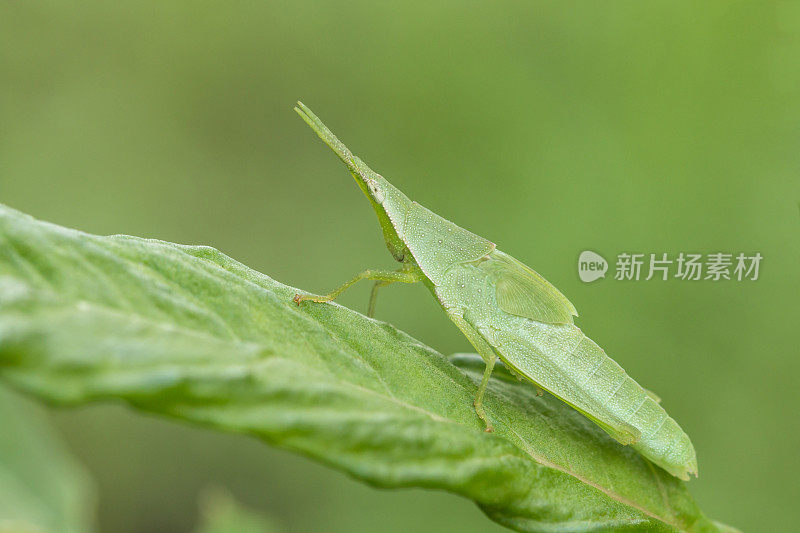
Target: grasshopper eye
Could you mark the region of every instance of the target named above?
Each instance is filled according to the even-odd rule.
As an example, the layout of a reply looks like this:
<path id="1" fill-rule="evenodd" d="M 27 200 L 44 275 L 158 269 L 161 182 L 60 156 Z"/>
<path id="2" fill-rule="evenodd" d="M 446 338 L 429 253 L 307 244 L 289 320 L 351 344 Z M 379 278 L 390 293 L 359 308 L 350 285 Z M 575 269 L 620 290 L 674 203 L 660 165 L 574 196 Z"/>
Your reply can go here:
<path id="1" fill-rule="evenodd" d="M 382 190 L 378 184 L 373 180 L 368 180 L 368 187 L 370 190 L 375 201 L 379 203 L 382 203 L 384 199 L 384 194 Z"/>

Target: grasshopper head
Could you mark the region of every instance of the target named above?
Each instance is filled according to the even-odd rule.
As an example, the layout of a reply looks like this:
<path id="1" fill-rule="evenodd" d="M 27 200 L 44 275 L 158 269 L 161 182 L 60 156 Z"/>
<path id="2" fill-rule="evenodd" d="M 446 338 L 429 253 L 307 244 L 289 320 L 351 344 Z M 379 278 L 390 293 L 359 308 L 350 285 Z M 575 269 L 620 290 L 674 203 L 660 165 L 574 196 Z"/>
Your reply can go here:
<path id="1" fill-rule="evenodd" d="M 352 174 L 362 191 L 367 197 L 377 212 L 383 212 L 394 218 L 405 219 L 405 212 L 409 209 L 411 202 L 405 195 L 391 184 L 382 176 L 371 169 L 356 156 L 351 156 L 350 163 L 350 169 Z"/>
<path id="2" fill-rule="evenodd" d="M 396 227 L 400 225 L 412 202 L 400 191 L 387 182 L 382 176 L 371 169 L 359 158 L 353 154 L 322 122 L 310 109 L 299 101 L 294 109 L 300 116 L 335 153 L 347 166 L 362 191 L 368 198 L 378 217 L 388 249 L 399 262 L 405 260 L 410 256 L 400 235 L 398 235 Z"/>
<path id="3" fill-rule="evenodd" d="M 366 189 L 369 195 L 373 201 L 379 204 L 382 204 L 385 198 L 385 193 L 380 183 L 376 179 L 372 178 L 365 178 Z"/>
<path id="4" fill-rule="evenodd" d="M 351 171 L 356 181 L 364 194 L 370 199 L 372 204 L 376 206 L 382 206 L 386 200 L 387 195 L 393 187 L 379 174 L 373 171 L 356 156 L 351 156 Z"/>

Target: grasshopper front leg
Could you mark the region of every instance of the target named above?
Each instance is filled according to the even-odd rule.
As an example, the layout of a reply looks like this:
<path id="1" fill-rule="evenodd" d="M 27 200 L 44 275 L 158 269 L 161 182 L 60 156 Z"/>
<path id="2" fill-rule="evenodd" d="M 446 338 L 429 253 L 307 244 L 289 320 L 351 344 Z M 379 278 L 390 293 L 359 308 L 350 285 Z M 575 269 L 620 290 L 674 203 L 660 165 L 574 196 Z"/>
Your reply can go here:
<path id="1" fill-rule="evenodd" d="M 371 318 L 374 317 L 375 306 L 378 292 L 379 289 L 392 283 L 392 281 L 376 281 L 374 284 L 370 294 L 369 306 L 368 307 L 367 316 Z"/>
<path id="2" fill-rule="evenodd" d="M 329 302 L 335 299 L 347 289 L 359 281 L 366 279 L 377 281 L 371 293 L 368 316 L 371 316 L 374 311 L 375 301 L 377 294 L 377 289 L 395 282 L 412 283 L 420 281 L 422 277 L 418 270 L 403 269 L 397 270 L 388 270 L 366 269 L 329 293 L 322 296 L 296 294 L 292 300 L 298 305 L 304 301 L 311 301 L 317 303 Z"/>

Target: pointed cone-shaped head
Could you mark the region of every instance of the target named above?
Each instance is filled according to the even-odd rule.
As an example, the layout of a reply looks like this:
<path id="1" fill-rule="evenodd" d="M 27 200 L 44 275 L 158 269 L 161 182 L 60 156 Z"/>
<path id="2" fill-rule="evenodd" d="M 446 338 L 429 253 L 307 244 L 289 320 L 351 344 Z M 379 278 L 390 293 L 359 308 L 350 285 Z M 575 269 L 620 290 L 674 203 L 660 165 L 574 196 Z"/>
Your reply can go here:
<path id="1" fill-rule="evenodd" d="M 412 202 L 400 191 L 392 185 L 379 174 L 370 169 L 362 160 L 353 154 L 324 124 L 310 109 L 299 101 L 294 109 L 301 117 L 336 154 L 345 163 L 362 191 L 370 201 L 379 219 L 387 246 L 394 257 L 400 261 L 404 260 L 407 251 L 402 239 L 398 232 L 406 213 Z"/>
<path id="2" fill-rule="evenodd" d="M 336 154 L 346 165 L 367 197 L 379 205 L 383 204 L 387 195 L 391 195 L 392 190 L 399 192 L 381 176 L 372 170 L 346 147 L 324 124 L 306 105 L 299 101 L 294 109 L 301 117 Z"/>

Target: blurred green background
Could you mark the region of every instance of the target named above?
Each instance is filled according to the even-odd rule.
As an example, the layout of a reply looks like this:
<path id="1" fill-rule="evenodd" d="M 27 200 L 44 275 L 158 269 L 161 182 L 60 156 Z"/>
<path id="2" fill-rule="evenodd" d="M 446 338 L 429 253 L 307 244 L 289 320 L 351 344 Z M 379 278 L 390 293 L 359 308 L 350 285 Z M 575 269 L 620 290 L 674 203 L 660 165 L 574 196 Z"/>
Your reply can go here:
<path id="1" fill-rule="evenodd" d="M 690 487 L 706 514 L 749 531 L 782 531 L 800 521 L 800 425 L 795 405 L 800 369 L 797 338 L 800 250 L 800 7 L 799 3 L 553 2 L 232 2 L 3 2 L 0 6 L 0 201 L 45 220 L 95 233 L 126 233 L 185 243 L 206 243 L 285 283 L 321 293 L 366 267 L 391 267 L 374 216 L 343 167 L 290 108 L 301 98 L 362 158 L 421 204 L 481 235 L 535 268 L 565 293 L 582 313 L 576 323 L 637 379 L 663 397 L 665 406 L 690 434 L 698 451 L 701 476 Z M 224 485 L 241 503 L 263 512 L 288 531 L 500 531 L 469 502 L 440 492 L 374 490 L 309 461 L 241 437 L 217 434 L 135 414 L 122 406 L 50 411 L 50 417 L 97 483 L 99 524 L 103 531 L 187 531 L 196 521 L 198 495 L 210 485 Z M 589 248 L 612 260 L 618 252 L 760 252 L 764 257 L 758 282 L 600 281 L 586 285 L 577 278 L 576 256 Z M 385 289 L 376 313 L 446 354 L 471 348 L 421 286 Z M 367 285 L 342 296 L 341 303 L 365 311 Z"/>

